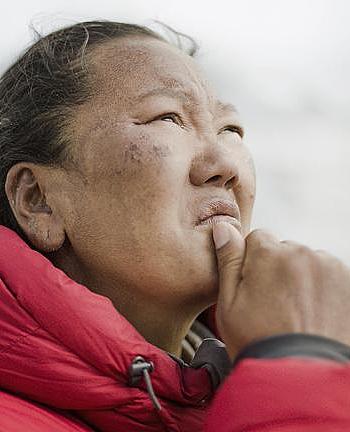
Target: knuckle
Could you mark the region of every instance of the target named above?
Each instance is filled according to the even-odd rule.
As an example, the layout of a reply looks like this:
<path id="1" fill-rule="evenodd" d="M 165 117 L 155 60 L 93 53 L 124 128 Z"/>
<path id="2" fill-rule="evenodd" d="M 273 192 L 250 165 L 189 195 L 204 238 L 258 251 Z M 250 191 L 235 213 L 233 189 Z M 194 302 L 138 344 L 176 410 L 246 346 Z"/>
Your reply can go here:
<path id="1" fill-rule="evenodd" d="M 286 254 L 290 259 L 299 260 L 303 260 L 308 259 L 314 255 L 313 251 L 308 247 L 302 244 L 296 243 L 289 243 L 288 246 L 289 246 L 287 250 L 286 249 Z"/>
<path id="2" fill-rule="evenodd" d="M 318 259 L 318 263 L 320 267 L 326 268 L 332 271 L 336 271 L 340 272 L 344 271 L 348 271 L 348 267 L 341 260 L 335 256 L 324 250 L 318 250 L 314 252 Z"/>
<path id="3" fill-rule="evenodd" d="M 302 258 L 308 259 L 308 258 L 313 256 L 314 254 L 314 253 L 310 248 L 306 246 L 301 244 L 297 244 L 294 248 L 295 252 L 296 255 L 301 257 Z"/>
<path id="4" fill-rule="evenodd" d="M 262 229 L 256 229 L 249 233 L 250 234 L 246 237 L 246 241 L 249 242 L 257 242 L 261 241 L 267 237 L 268 236 L 272 236 L 272 235 L 269 231 Z"/>
<path id="5" fill-rule="evenodd" d="M 326 268 L 331 266 L 335 264 L 334 258 L 325 251 L 316 251 L 312 249 L 307 246 L 300 244 L 295 244 L 287 250 L 285 255 L 287 259 L 286 265 L 291 269 L 296 272 L 301 272 L 310 271 L 316 274 L 318 273 L 320 274 Z"/>
<path id="6" fill-rule="evenodd" d="M 250 233 L 246 239 L 247 251 L 255 251 L 259 254 L 269 254 L 273 248 L 274 244 L 273 235 L 264 230 L 258 229 Z"/>
<path id="7" fill-rule="evenodd" d="M 329 254 L 326 250 L 322 249 L 317 249 L 316 248 L 315 253 L 318 255 L 322 257 L 325 257 L 329 255 Z"/>
<path id="8" fill-rule="evenodd" d="M 291 240 L 284 240 L 280 242 L 282 245 L 289 246 L 289 247 L 291 246 L 294 247 L 292 246 L 297 246 L 300 244 L 296 242 Z"/>
<path id="9" fill-rule="evenodd" d="M 283 248 L 279 249 L 275 256 L 275 262 L 276 266 L 280 267 L 285 272 L 290 273 L 288 272 L 296 273 L 300 271 L 304 268 L 309 266 L 311 254 L 311 250 L 307 247 L 303 245 L 293 243 L 292 245 L 288 245 L 288 248 Z"/>
<path id="10" fill-rule="evenodd" d="M 323 249 L 318 249 L 314 251 L 315 255 L 320 259 L 326 261 L 338 262 L 341 263 L 341 261 L 336 257 L 327 251 Z"/>

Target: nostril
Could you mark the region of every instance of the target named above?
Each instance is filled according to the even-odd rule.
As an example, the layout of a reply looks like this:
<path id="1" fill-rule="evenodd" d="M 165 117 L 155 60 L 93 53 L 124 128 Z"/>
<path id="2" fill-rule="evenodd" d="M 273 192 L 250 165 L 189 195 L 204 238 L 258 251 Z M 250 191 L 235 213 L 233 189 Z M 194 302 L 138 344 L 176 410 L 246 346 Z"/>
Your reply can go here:
<path id="1" fill-rule="evenodd" d="M 228 189 L 233 189 L 233 188 L 237 181 L 237 177 L 233 177 L 227 181 L 225 185 L 227 188 Z"/>
<path id="2" fill-rule="evenodd" d="M 214 182 L 220 179 L 221 177 L 220 175 L 216 175 L 211 177 L 206 181 L 206 183 L 213 182 Z"/>
<path id="3" fill-rule="evenodd" d="M 220 185 L 224 186 L 228 189 L 233 189 L 236 185 L 238 181 L 238 176 L 234 176 L 230 178 L 225 182 L 223 176 L 219 175 L 216 175 L 209 178 L 209 179 L 204 182 L 207 183 L 219 183 L 220 181 Z"/>

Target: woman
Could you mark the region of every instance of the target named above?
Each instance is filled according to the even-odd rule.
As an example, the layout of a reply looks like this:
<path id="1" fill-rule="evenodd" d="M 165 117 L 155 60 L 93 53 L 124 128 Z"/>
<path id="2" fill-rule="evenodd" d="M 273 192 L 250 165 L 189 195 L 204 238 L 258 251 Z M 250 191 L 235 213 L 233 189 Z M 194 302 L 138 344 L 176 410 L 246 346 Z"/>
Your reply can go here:
<path id="1" fill-rule="evenodd" d="M 282 243 L 261 230 L 248 234 L 255 192 L 255 178 L 251 156 L 242 141 L 243 130 L 233 106 L 218 100 L 190 55 L 144 27 L 110 22 L 79 23 L 41 38 L 3 76 L 0 85 L 0 199 L 1 205 L 0 284 L 0 431 L 192 431 L 205 429 L 209 431 L 278 430 L 279 424 L 304 430 L 323 406 L 319 393 L 334 391 L 339 399 L 346 389 L 332 374 L 340 371 L 337 361 L 347 359 L 349 334 L 346 323 L 335 324 L 327 302 L 337 314 L 347 311 L 349 272 L 338 260 L 293 243 Z M 216 324 L 228 348 L 213 337 L 200 342 L 212 333 L 198 321 L 192 326 L 197 316 L 217 302 Z M 331 413 L 323 410 L 324 418 L 331 422 L 332 431 L 350 421 L 343 406 L 334 406 Z M 306 410 L 303 395 L 316 386 L 320 388 Z M 313 361 L 286 358 L 298 356 L 327 357 L 332 360 Z M 206 325 L 218 336 L 212 313 L 206 314 Z M 230 375 L 212 403 L 214 392 L 228 373 Z M 348 367 L 340 369 L 349 384 Z M 253 357 L 281 357 L 279 361 Z"/>

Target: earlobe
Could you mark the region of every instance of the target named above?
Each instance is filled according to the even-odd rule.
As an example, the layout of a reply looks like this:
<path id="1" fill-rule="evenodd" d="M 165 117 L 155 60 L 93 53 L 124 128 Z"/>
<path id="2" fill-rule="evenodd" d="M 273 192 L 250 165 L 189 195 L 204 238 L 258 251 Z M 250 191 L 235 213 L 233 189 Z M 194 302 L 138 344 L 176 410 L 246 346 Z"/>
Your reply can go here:
<path id="1" fill-rule="evenodd" d="M 9 170 L 6 181 L 5 186 L 6 193 L 13 213 L 19 225 L 30 242 L 39 250 L 47 252 L 52 252 L 57 250 L 63 245 L 65 238 L 64 226 L 60 217 L 47 203 L 45 192 L 45 181 L 48 175 L 47 169 L 31 164 L 21 163 L 14 166 Z"/>

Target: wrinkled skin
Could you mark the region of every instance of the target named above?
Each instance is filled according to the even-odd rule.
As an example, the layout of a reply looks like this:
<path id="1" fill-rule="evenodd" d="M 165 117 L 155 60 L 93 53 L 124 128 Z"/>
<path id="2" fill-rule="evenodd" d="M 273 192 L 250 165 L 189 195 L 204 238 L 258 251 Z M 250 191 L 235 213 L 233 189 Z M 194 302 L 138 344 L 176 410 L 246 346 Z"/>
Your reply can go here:
<path id="1" fill-rule="evenodd" d="M 169 351 L 179 354 L 180 343 L 196 315 L 217 299 L 218 275 L 211 226 L 198 230 L 196 224 L 201 203 L 205 200 L 216 197 L 236 201 L 240 210 L 243 235 L 248 234 L 255 192 L 255 177 L 251 156 L 242 141 L 240 124 L 235 111 L 217 100 L 214 92 L 199 71 L 193 59 L 166 43 L 153 39 L 136 37 L 113 41 L 95 49 L 90 62 L 92 99 L 75 110 L 73 119 L 66 133 L 71 142 L 70 150 L 76 162 L 74 169 L 56 169 L 20 163 L 8 175 L 7 190 L 16 218 L 32 243 L 40 250 L 50 253 L 54 263 L 74 279 L 112 300 L 117 309 L 151 342 Z"/>

